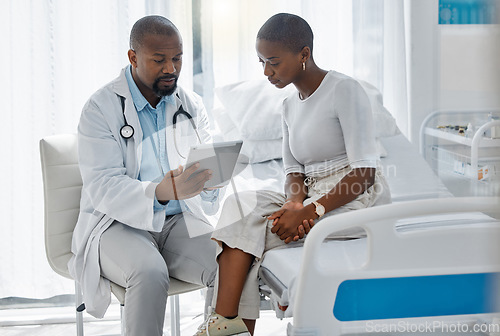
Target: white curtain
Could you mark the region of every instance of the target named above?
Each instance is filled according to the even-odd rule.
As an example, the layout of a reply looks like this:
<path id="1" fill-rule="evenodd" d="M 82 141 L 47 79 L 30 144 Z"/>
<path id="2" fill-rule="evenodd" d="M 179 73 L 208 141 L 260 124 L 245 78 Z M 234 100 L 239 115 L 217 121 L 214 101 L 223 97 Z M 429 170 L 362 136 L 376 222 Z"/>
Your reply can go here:
<path id="1" fill-rule="evenodd" d="M 171 18 L 183 34 L 185 56 L 181 83 L 187 87 L 192 87 L 191 1 L 129 0 L 92 0 L 78 1 L 56 0 L 2 0 L 0 7 L 0 28 L 2 32 L 2 50 L 0 60 L 3 67 L 0 83 L 2 130 L 0 177 L 0 279 L 0 298 L 13 296 L 32 298 L 45 298 L 74 291 L 72 282 L 63 278 L 52 271 L 45 258 L 43 231 L 43 199 L 38 144 L 42 137 L 58 133 L 75 132 L 82 107 L 91 94 L 118 75 L 122 67 L 128 64 L 127 54 L 129 33 L 134 21 L 147 14 L 160 14 Z"/>
<path id="2" fill-rule="evenodd" d="M 405 1 L 395 0 L 384 0 L 384 34 L 383 47 L 384 51 L 383 64 L 383 84 L 384 104 L 391 113 L 393 114 L 402 133 L 408 136 L 409 130 L 409 117 L 408 94 L 407 57 L 408 51 L 406 48 L 408 37 L 406 34 L 405 12 L 409 11 L 404 6 Z"/>
<path id="3" fill-rule="evenodd" d="M 38 142 L 44 136 L 58 133 L 75 132 L 83 104 L 94 91 L 114 78 L 128 62 L 126 55 L 130 28 L 137 19 L 148 14 L 160 14 L 169 17 L 181 31 L 184 43 L 184 62 L 180 82 L 185 88 L 202 85 L 207 108 L 211 107 L 213 99 L 212 91 L 214 87 L 242 80 L 264 78 L 255 51 L 255 37 L 260 26 L 272 15 L 279 12 L 290 12 L 303 16 L 310 24 L 315 34 L 314 56 L 319 66 L 325 69 L 333 69 L 371 82 L 383 92 L 386 105 L 399 122 L 406 113 L 406 86 L 403 0 L 201 0 L 201 35 L 203 75 L 201 79 L 193 79 L 192 0 L 91 0 L 79 1 L 57 0 L 4 0 L 0 6 L 0 29 L 3 35 L 0 61 L 4 66 L 0 80 L 0 85 L 3 143 L 0 149 L 0 186 L 0 298 L 14 296 L 33 298 L 42 298 L 73 292 L 73 283 L 52 272 L 45 258 L 43 235 L 43 202 Z"/>
<path id="4" fill-rule="evenodd" d="M 255 49 L 255 40 L 258 30 L 269 17 L 280 12 L 287 12 L 299 15 L 305 18 L 311 26 L 315 35 L 314 54 L 316 60 L 319 65 L 327 69 L 334 68 L 346 73 L 352 73 L 352 0 L 335 1 L 329 0 L 275 0 L 271 1 L 261 0 L 213 0 L 202 3 L 206 6 L 204 10 L 212 13 L 211 24 L 213 43 L 213 49 L 203 50 L 207 53 L 212 53 L 213 59 L 213 70 L 215 87 L 242 80 L 263 78 L 262 69 L 257 57 Z"/>

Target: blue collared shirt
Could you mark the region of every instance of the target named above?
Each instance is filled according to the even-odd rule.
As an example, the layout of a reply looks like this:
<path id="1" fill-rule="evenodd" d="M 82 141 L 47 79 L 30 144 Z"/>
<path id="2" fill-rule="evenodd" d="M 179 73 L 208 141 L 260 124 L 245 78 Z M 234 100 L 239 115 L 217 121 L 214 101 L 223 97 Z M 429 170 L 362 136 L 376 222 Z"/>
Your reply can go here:
<path id="1" fill-rule="evenodd" d="M 139 176 L 139 180 L 144 181 L 149 181 L 160 182 L 165 174 L 171 170 L 169 164 L 167 155 L 165 134 L 166 122 L 166 107 L 170 104 L 175 106 L 175 101 L 173 96 L 163 96 L 154 109 L 142 94 L 133 79 L 130 64 L 125 73 L 134 104 L 136 108 L 143 133 L 143 138 L 142 155 Z M 179 200 L 171 200 L 165 205 L 159 203 L 155 195 L 154 206 L 155 211 L 159 211 L 165 209 L 167 215 L 174 215 L 182 212 Z"/>

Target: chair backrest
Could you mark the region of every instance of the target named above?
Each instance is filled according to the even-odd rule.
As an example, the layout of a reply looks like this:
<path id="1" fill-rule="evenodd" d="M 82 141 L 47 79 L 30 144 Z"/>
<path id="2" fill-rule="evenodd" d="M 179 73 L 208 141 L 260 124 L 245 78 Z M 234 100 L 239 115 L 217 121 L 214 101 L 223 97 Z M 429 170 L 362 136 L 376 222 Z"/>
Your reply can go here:
<path id="1" fill-rule="evenodd" d="M 45 248 L 48 261 L 53 270 L 64 277 L 71 278 L 69 273 L 67 264 L 72 255 L 71 248 L 72 234 L 78 218 L 82 185 L 82 181 L 78 164 L 77 143 L 77 134 L 61 134 L 46 137 L 40 140 L 40 149 L 44 196 L 44 222 Z"/>

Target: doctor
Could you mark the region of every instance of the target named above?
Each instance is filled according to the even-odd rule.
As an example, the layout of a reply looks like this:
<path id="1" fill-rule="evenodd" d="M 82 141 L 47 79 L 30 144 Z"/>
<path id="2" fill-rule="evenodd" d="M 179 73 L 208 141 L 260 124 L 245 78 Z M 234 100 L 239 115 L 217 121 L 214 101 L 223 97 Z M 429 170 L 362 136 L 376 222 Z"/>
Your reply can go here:
<path id="1" fill-rule="evenodd" d="M 189 282 L 213 287 L 216 268 L 215 253 L 216 243 L 209 239 L 213 228 L 204 215 L 216 213 L 218 206 L 218 190 L 204 190 L 204 184 L 211 178 L 211 172 L 207 171 L 191 176 L 197 167 L 182 169 L 190 146 L 211 141 L 207 115 L 200 97 L 177 86 L 177 81 L 181 70 L 183 50 L 182 39 L 178 30 L 168 19 L 160 16 L 147 16 L 137 21 L 130 32 L 129 64 L 117 78 L 93 94 L 83 109 L 78 129 L 79 162 L 83 183 L 80 214 L 73 236 L 72 249 L 74 255 L 69 264 L 71 274 L 81 286 L 87 311 L 96 317 L 102 317 L 110 302 L 110 281 L 126 288 L 125 301 L 125 316 L 127 336 L 162 336 L 162 331 L 170 276 Z M 187 113 L 178 113 L 174 126 L 174 114 L 181 109 Z M 208 290 L 207 302 L 211 301 L 212 291 Z"/>

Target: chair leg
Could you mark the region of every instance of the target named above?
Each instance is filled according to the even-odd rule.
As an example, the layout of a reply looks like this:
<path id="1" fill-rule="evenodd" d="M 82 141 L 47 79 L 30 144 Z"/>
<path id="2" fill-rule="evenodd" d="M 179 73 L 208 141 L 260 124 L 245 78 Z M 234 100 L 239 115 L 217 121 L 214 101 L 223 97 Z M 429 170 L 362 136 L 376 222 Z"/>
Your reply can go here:
<path id="1" fill-rule="evenodd" d="M 124 304 L 120 304 L 120 312 L 121 330 L 121 336 L 125 336 L 126 334 L 125 320 L 124 309 Z"/>
<path id="2" fill-rule="evenodd" d="M 83 310 L 81 309 L 82 301 L 83 300 L 81 291 L 79 286 L 77 282 L 75 280 L 75 302 L 76 320 L 77 336 L 84 336 L 83 321 Z"/>
<path id="3" fill-rule="evenodd" d="M 180 336 L 180 318 L 179 299 L 179 295 L 175 295 L 170 297 L 171 318 L 171 336 Z"/>

